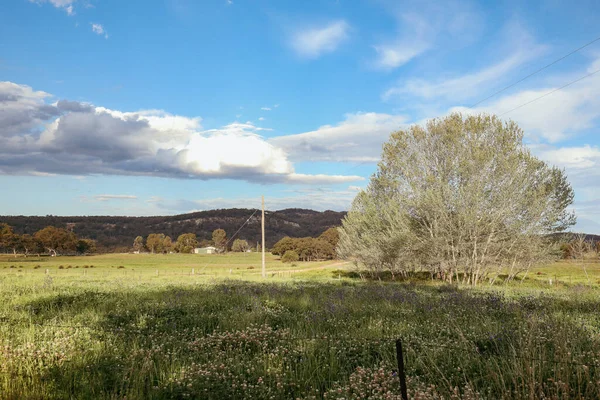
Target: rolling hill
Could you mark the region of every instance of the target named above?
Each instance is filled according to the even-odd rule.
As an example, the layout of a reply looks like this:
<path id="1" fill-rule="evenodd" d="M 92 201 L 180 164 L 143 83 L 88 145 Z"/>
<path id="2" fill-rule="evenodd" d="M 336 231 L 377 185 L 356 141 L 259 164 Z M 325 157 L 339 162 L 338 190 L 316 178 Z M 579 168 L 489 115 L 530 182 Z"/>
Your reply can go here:
<path id="1" fill-rule="evenodd" d="M 75 216 L 71 217 L 59 216 L 0 216 L 0 222 L 5 222 L 12 226 L 17 234 L 33 233 L 49 225 L 72 229 L 78 237 L 96 240 L 100 251 L 122 251 L 131 246 L 136 236 L 140 235 L 145 238 L 151 233 L 163 233 L 175 240 L 180 234 L 192 232 L 196 234 L 199 240 L 211 238 L 213 230 L 220 228 L 224 229 L 230 237 L 244 224 L 256 209 L 220 209 L 169 216 L 137 217 L 111 216 Z M 267 211 L 265 227 L 267 248 L 285 236 L 296 237 L 317 236 L 328 228 L 341 225 L 341 219 L 345 216 L 345 212 L 326 211 L 322 212 L 306 209 L 286 209 L 277 211 Z M 257 211 L 236 237 L 247 240 L 252 246 L 259 242 L 261 234 L 260 211 Z"/>

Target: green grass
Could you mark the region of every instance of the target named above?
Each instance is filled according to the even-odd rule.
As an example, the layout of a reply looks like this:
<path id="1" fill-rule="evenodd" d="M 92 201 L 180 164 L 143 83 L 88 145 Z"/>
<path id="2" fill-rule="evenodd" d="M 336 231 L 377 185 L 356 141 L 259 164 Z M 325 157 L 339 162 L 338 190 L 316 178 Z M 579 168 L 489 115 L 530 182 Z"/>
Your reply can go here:
<path id="1" fill-rule="evenodd" d="M 260 277 L 260 254 L 214 255 L 108 255 L 85 257 L 0 259 L 0 399 L 99 399 L 246 398 L 283 399 L 294 398 L 399 399 L 393 338 L 403 337 L 410 396 L 423 399 L 434 398 L 600 398 L 600 266 L 596 263 L 586 264 L 590 283 L 579 264 L 559 263 L 532 270 L 525 281 L 473 289 L 430 282 L 372 282 L 341 277 L 339 262 L 283 264 L 269 255 L 267 281 Z M 286 275 L 276 271 L 297 271 Z M 556 275 L 551 286 L 547 278 Z"/>
<path id="2" fill-rule="evenodd" d="M 190 278 L 198 282 L 210 279 L 250 279 L 261 277 L 262 262 L 260 253 L 229 253 L 220 255 L 192 254 L 111 254 L 92 256 L 66 257 L 46 257 L 0 256 L 0 276 L 5 274 L 35 279 L 44 276 L 47 270 L 50 275 L 59 279 L 73 279 L 77 282 L 87 279 L 101 280 L 106 279 L 111 280 L 122 277 L 127 279 L 155 281 L 160 279 L 166 283 L 189 282 Z M 316 276 L 330 276 L 330 273 L 321 274 L 313 271 L 332 265 L 340 265 L 338 261 L 282 263 L 277 256 L 266 253 L 266 268 L 268 276 L 279 278 L 311 275 Z"/>

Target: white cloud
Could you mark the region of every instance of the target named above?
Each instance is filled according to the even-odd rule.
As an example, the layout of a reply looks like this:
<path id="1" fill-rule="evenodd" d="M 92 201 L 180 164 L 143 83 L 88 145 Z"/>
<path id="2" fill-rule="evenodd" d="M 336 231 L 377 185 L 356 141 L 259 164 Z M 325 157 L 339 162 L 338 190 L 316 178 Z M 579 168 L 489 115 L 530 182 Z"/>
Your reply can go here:
<path id="1" fill-rule="evenodd" d="M 387 11 L 396 21 L 398 31 L 395 37 L 381 40 L 373 46 L 376 56 L 372 64 L 376 68 L 387 70 L 398 68 L 441 43 L 446 47 L 456 46 L 464 42 L 470 42 L 476 37 L 481 25 L 482 15 L 467 3 L 449 0 L 442 2 L 411 2 L 393 3 Z"/>
<path id="2" fill-rule="evenodd" d="M 94 199 L 98 201 L 121 200 L 137 200 L 138 197 L 134 195 L 120 195 L 108 194 L 104 194 L 102 195 L 96 195 L 95 194 Z"/>
<path id="3" fill-rule="evenodd" d="M 266 111 L 270 111 L 273 110 L 269 107 L 261 107 L 261 110 Z"/>
<path id="4" fill-rule="evenodd" d="M 482 93 L 482 88 L 486 87 L 504 77 L 519 66 L 539 55 L 541 49 L 536 47 L 525 50 L 518 51 L 496 64 L 490 66 L 476 72 L 441 81 L 433 82 L 421 79 L 412 79 L 398 85 L 387 90 L 382 96 L 385 101 L 395 96 L 406 94 L 419 97 L 426 99 L 434 99 L 438 100 L 442 98 L 459 101 L 473 96 Z"/>
<path id="5" fill-rule="evenodd" d="M 316 187 L 289 191 L 289 195 L 269 195 L 267 191 L 265 198 L 265 208 L 268 210 L 278 210 L 290 208 L 307 208 L 319 211 L 331 210 L 338 211 L 343 211 L 348 210 L 357 192 L 350 190 L 336 190 Z M 171 213 L 185 213 L 195 211 L 224 208 L 260 208 L 260 198 L 256 197 L 243 197 L 239 198 L 227 197 L 220 197 L 196 200 L 163 201 L 155 204 L 159 209 L 166 210 Z"/>
<path id="6" fill-rule="evenodd" d="M 600 149 L 596 146 L 585 145 L 583 146 L 554 148 L 545 146 L 541 148 L 537 147 L 534 147 L 534 151 L 543 159 L 557 166 L 574 170 L 598 169 L 600 172 Z"/>
<path id="7" fill-rule="evenodd" d="M 576 201 L 573 207 L 575 210 L 577 217 L 577 224 L 573 227 L 572 231 L 577 232 L 584 232 L 590 234 L 600 234 L 600 195 L 592 200 L 580 201 Z"/>
<path id="8" fill-rule="evenodd" d="M 546 94 L 576 79 L 599 69 L 600 65 L 600 58 L 592 62 L 586 69 L 577 73 L 557 74 L 547 79 L 544 86 L 533 89 L 524 89 L 500 97 L 474 109 L 462 107 L 454 107 L 449 111 L 459 111 L 469 113 L 486 112 L 495 114 L 516 121 L 525 132 L 529 139 L 535 141 L 543 140 L 553 143 L 563 141 L 593 127 L 600 117 L 600 74 L 593 75 L 579 82 L 537 100 L 541 96 Z M 533 100 L 535 101 L 520 108 L 520 106 Z"/>
<path id="9" fill-rule="evenodd" d="M 263 117 L 259 117 L 258 119 L 259 121 L 263 121 L 266 119 Z"/>
<path id="10" fill-rule="evenodd" d="M 42 3 L 48 2 L 57 8 L 61 8 L 64 9 L 67 14 L 71 16 L 75 14 L 74 10 L 73 5 L 76 1 L 77 0 L 29 0 L 30 2 L 35 3 L 41 4 Z"/>
<path id="11" fill-rule="evenodd" d="M 342 20 L 332 22 L 325 26 L 321 27 L 305 29 L 295 32 L 292 36 L 290 45 L 297 54 L 302 57 L 312 59 L 317 58 L 321 55 L 335 51 L 348 37 L 349 24 Z"/>
<path id="12" fill-rule="evenodd" d="M 93 32 L 99 35 L 103 35 L 106 39 L 108 38 L 108 34 L 106 33 L 105 29 L 101 24 L 91 23 L 92 29 Z"/>
<path id="13" fill-rule="evenodd" d="M 399 22 L 405 33 L 401 35 L 396 39 L 372 46 L 378 54 L 374 63 L 375 67 L 383 69 L 394 69 L 404 64 L 429 49 L 432 44 L 432 34 L 433 28 L 427 23 L 425 19 L 416 14 L 406 14 L 401 16 Z"/>
<path id="14" fill-rule="evenodd" d="M 259 133 L 266 130 L 249 123 L 232 123 L 221 128 L 202 131 L 200 117 L 193 118 L 169 114 L 161 110 L 146 110 L 134 112 L 124 112 L 82 103 L 61 100 L 52 104 L 46 104 L 47 93 L 33 91 L 30 87 L 6 82 L 0 84 L 0 135 L 5 146 L 0 147 L 0 173 L 8 174 L 31 173 L 139 175 L 208 179 L 217 178 L 240 179 L 249 181 L 289 183 L 336 183 L 363 180 L 357 176 L 306 175 L 297 173 L 287 155 L 282 149 L 265 140 Z M 44 124 L 43 131 L 38 128 Z"/>
<path id="15" fill-rule="evenodd" d="M 407 119 L 403 116 L 378 113 L 357 113 L 345 115 L 345 120 L 335 125 L 325 125 L 313 131 L 303 133 L 272 138 L 269 142 L 284 149 L 293 161 L 341 161 L 364 162 L 378 162 L 381 152 L 381 146 L 389 137 L 392 132 L 400 129 L 407 125 Z"/>

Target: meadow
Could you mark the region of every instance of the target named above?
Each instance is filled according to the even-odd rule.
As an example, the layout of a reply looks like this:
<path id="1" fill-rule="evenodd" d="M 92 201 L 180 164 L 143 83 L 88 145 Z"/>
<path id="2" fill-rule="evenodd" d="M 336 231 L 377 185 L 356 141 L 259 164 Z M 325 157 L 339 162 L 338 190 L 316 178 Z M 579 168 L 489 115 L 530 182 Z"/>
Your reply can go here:
<path id="1" fill-rule="evenodd" d="M 397 337 L 403 340 L 409 395 L 411 399 L 535 399 L 600 398 L 600 263 L 567 262 L 555 263 L 530 271 L 524 280 L 472 288 L 448 285 L 415 278 L 401 283 L 354 278 L 349 265 L 339 262 L 283 264 L 270 254 L 267 260 L 268 278 L 262 278 L 259 253 L 216 255 L 105 255 L 82 257 L 23 257 L 0 256 L 0 399 L 183 399 L 188 398 L 233 399 L 400 399 L 394 342 Z"/>

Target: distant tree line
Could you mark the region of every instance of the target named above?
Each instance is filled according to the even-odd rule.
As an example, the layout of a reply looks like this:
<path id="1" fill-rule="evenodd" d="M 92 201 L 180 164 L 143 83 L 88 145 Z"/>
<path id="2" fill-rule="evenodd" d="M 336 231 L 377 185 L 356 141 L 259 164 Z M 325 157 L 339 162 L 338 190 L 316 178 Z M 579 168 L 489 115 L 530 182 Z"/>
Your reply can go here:
<path id="1" fill-rule="evenodd" d="M 0 251 L 7 252 L 12 252 L 14 255 L 21 254 L 27 255 L 47 253 L 53 256 L 61 254 L 87 254 L 96 252 L 96 243 L 94 240 L 85 238 L 78 238 L 76 234 L 69 230 L 52 226 L 48 226 L 36 232 L 32 235 L 28 234 L 19 234 L 14 232 L 13 227 L 5 223 L 0 223 Z"/>
<path id="2" fill-rule="evenodd" d="M 85 216 L 63 217 L 50 215 L 46 216 L 0 216 L 0 221 L 11 225 L 15 233 L 32 235 L 48 225 L 71 230 L 81 237 L 95 239 L 98 252 L 124 252 L 131 251 L 132 243 L 138 235 L 146 238 L 153 233 L 163 233 L 174 241 L 182 234 L 193 233 L 199 242 L 212 240 L 212 233 L 217 229 L 223 229 L 228 232 L 235 232 L 248 218 L 255 211 L 252 209 L 220 209 L 170 216 L 138 217 L 110 216 Z M 315 237 L 328 228 L 340 225 L 345 213 L 330 211 L 321 212 L 304 209 L 287 209 L 268 213 L 265 224 L 267 249 L 284 237 Z M 260 216 L 253 216 L 243 230 L 243 238 L 254 248 L 261 240 Z"/>
<path id="3" fill-rule="evenodd" d="M 195 233 L 185 233 L 178 236 L 177 240 L 174 243 L 171 238 L 163 233 L 150 233 L 145 240 L 143 236 L 137 236 L 134 240 L 132 248 L 134 252 L 167 253 L 173 252 L 178 253 L 193 253 L 195 248 L 202 247 L 214 246 L 219 254 L 230 250 L 236 252 L 243 252 L 248 251 L 250 247 L 247 241 L 242 239 L 235 239 L 232 244 L 227 238 L 227 235 L 224 229 L 215 229 L 212 234 L 212 240 L 198 239 Z"/>
<path id="4" fill-rule="evenodd" d="M 561 255 L 563 259 L 573 259 L 578 260 L 587 259 L 591 259 L 600 257 L 600 240 L 594 240 L 593 238 L 589 238 L 584 234 L 569 235 L 568 241 L 563 240 L 560 246 Z"/>
<path id="5" fill-rule="evenodd" d="M 336 254 L 335 249 L 337 245 L 339 238 L 338 232 L 336 228 L 329 228 L 317 238 L 310 237 L 296 238 L 286 237 L 277 242 L 271 249 L 272 254 L 281 256 L 283 262 L 329 260 L 335 258 Z"/>

